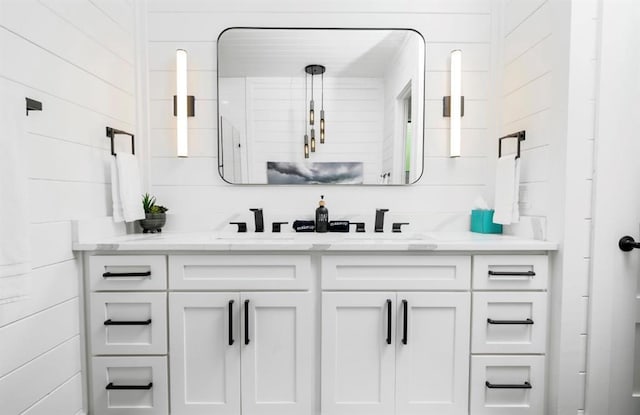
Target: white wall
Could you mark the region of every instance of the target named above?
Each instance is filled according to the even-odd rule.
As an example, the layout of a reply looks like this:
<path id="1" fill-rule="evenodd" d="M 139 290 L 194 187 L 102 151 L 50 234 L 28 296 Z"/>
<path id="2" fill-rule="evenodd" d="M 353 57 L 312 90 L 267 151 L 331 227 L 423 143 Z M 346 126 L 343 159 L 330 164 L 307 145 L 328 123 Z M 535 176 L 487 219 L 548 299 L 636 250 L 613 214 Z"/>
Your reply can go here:
<path id="1" fill-rule="evenodd" d="M 105 136 L 105 127 L 110 126 L 131 131 L 135 128 L 135 79 L 133 2 L 128 0 L 0 0 L 0 81 L 43 103 L 43 112 L 32 112 L 26 120 L 27 153 L 23 160 L 28 166 L 29 213 L 33 271 L 28 276 L 31 282 L 27 300 L 0 305 L 0 413 L 8 415 L 21 414 L 30 415 L 43 414 L 72 415 L 82 412 L 82 392 L 79 281 L 81 263 L 71 250 L 71 219 L 101 217 L 110 215 L 109 141 Z M 0 97 L 0 107 L 7 105 L 6 97 Z"/>
<path id="2" fill-rule="evenodd" d="M 231 215 L 240 214 L 239 219 L 252 221 L 248 207 L 264 207 L 266 221 L 293 219 L 312 216 L 320 194 L 324 194 L 332 217 L 337 218 L 361 214 L 372 223 L 376 206 L 391 209 L 388 224 L 404 217 L 416 227 L 456 229 L 468 229 L 468 217 L 473 199 L 488 192 L 487 144 L 496 134 L 488 128 L 492 115 L 489 102 L 491 59 L 491 4 L 490 0 L 412 1 L 331 0 L 318 2 L 240 0 L 211 2 L 202 0 L 172 1 L 155 0 L 148 3 L 148 26 L 151 138 L 151 190 L 162 204 L 170 208 L 167 229 L 210 229 L 216 221 L 227 221 Z M 218 177 L 216 169 L 216 40 L 221 30 L 233 26 L 277 26 L 302 27 L 325 26 L 348 27 L 407 27 L 419 30 L 427 41 L 427 71 L 425 171 L 421 181 L 414 186 L 386 188 L 293 186 L 272 187 L 227 185 Z M 466 100 L 466 114 L 463 120 L 462 158 L 448 159 L 448 119 L 442 118 L 442 96 L 448 95 L 449 52 L 457 47 L 465 52 L 463 81 Z M 186 49 L 189 54 L 190 93 L 196 96 L 196 116 L 190 119 L 190 158 L 180 159 L 175 158 L 175 120 L 172 114 L 176 47 Z"/>

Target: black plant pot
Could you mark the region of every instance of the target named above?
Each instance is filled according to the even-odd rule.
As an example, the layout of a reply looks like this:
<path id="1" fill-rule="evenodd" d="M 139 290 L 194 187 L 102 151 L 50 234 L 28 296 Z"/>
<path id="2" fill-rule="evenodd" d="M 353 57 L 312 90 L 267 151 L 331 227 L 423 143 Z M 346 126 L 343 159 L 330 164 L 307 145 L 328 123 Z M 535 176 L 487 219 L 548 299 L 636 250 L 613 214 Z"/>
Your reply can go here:
<path id="1" fill-rule="evenodd" d="M 143 233 L 157 233 L 162 231 L 162 227 L 166 224 L 166 213 L 145 213 L 145 219 L 141 219 L 139 222 L 143 230 Z"/>

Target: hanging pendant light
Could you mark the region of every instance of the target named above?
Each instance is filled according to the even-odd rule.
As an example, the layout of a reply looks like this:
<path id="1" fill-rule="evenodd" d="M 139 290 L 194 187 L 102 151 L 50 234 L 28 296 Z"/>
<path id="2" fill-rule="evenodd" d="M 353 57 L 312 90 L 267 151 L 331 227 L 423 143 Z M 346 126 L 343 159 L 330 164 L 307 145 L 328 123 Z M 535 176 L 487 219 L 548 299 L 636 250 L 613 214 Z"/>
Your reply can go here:
<path id="1" fill-rule="evenodd" d="M 320 134 L 320 142 L 324 144 L 324 125 L 323 92 L 323 75 L 326 69 L 324 66 L 315 64 L 313 65 L 309 65 L 305 67 L 305 152 L 306 158 L 308 158 L 307 133 L 306 135 L 307 121 L 307 114 L 309 118 L 308 125 L 312 126 L 310 130 L 310 152 L 315 152 L 316 146 L 315 128 L 313 127 L 315 123 L 314 98 L 314 75 L 322 75 L 321 107 Z M 309 111 L 307 112 L 306 104 L 307 100 L 307 75 L 311 75 L 311 96 L 309 102 Z"/>
<path id="2" fill-rule="evenodd" d="M 324 110 L 323 101 L 324 103 L 323 94 L 324 88 L 323 81 L 324 75 L 322 72 L 321 77 L 321 99 L 320 132 L 320 143 L 324 145 L 325 139 L 325 121 Z"/>

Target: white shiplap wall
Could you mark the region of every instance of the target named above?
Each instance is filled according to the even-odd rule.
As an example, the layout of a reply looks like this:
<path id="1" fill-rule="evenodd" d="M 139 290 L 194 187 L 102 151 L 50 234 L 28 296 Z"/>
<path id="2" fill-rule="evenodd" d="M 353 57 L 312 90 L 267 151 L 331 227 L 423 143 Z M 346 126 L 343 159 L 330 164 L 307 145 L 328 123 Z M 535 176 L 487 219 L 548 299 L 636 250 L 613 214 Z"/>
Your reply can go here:
<path id="1" fill-rule="evenodd" d="M 83 411 L 82 393 L 79 280 L 81 263 L 71 249 L 71 219 L 102 217 L 110 215 L 109 143 L 105 136 L 106 125 L 131 131 L 135 129 L 135 71 L 133 2 L 125 0 L 0 0 L 1 81 L 23 91 L 25 96 L 42 101 L 43 111 L 30 114 L 26 121 L 27 154 L 24 161 L 28 166 L 30 233 L 33 271 L 29 274 L 30 284 L 28 299 L 0 305 L 0 412 L 4 415 L 37 415 L 41 414 L 74 415 Z M 9 104 L 0 96 L 0 108 Z"/>
<path id="2" fill-rule="evenodd" d="M 149 107 L 150 114 L 151 188 L 160 202 L 170 207 L 167 229 L 210 229 L 217 221 L 224 222 L 237 213 L 239 219 L 251 221 L 249 207 L 264 207 L 266 220 L 290 220 L 312 215 L 320 195 L 324 193 L 332 218 L 364 215 L 365 220 L 372 222 L 375 207 L 391 208 L 389 222 L 405 217 L 417 227 L 455 229 L 467 229 L 471 204 L 478 195 L 487 196 L 487 142 L 496 133 L 490 130 L 491 53 L 491 2 L 487 0 L 403 0 L 399 1 L 333 0 L 318 2 L 240 0 L 211 2 L 202 0 L 172 1 L 156 0 L 148 3 Z M 425 172 L 419 184 L 408 187 L 287 187 L 233 186 L 225 184 L 218 176 L 216 169 L 216 39 L 223 29 L 234 26 L 332 27 L 405 27 L 417 29 L 426 39 L 427 68 Z M 461 159 L 448 159 L 448 120 L 442 117 L 442 95 L 448 95 L 449 52 L 457 47 L 464 51 L 463 91 L 466 97 L 466 114 L 463 121 L 464 141 Z M 189 52 L 189 93 L 196 96 L 196 116 L 190 119 L 190 157 L 182 160 L 175 157 L 175 120 L 172 114 L 172 96 L 174 92 L 175 51 L 179 47 Z"/>

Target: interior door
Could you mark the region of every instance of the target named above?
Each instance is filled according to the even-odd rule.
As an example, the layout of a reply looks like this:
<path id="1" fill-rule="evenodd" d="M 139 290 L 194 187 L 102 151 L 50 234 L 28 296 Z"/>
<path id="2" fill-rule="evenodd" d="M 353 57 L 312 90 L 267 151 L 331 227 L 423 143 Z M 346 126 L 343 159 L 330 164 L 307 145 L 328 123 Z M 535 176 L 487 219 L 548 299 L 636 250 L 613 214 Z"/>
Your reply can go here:
<path id="1" fill-rule="evenodd" d="M 397 297 L 396 362 L 396 415 L 467 415 L 468 407 L 470 315 L 470 293 L 449 293 L 433 292 L 429 293 L 409 292 L 400 292 Z"/>
<path id="2" fill-rule="evenodd" d="M 636 415 L 640 413 L 640 302 L 638 292 L 638 280 L 640 276 L 640 249 L 625 252 L 618 248 L 619 239 L 626 234 L 640 240 L 640 93 L 640 37 L 637 30 L 637 23 L 640 19 L 640 3 L 636 0 L 601 1 L 601 35 L 599 65 L 599 83 L 597 109 L 595 175 L 594 181 L 592 282 L 590 302 L 590 319 L 588 351 L 586 409 L 587 414 Z"/>

